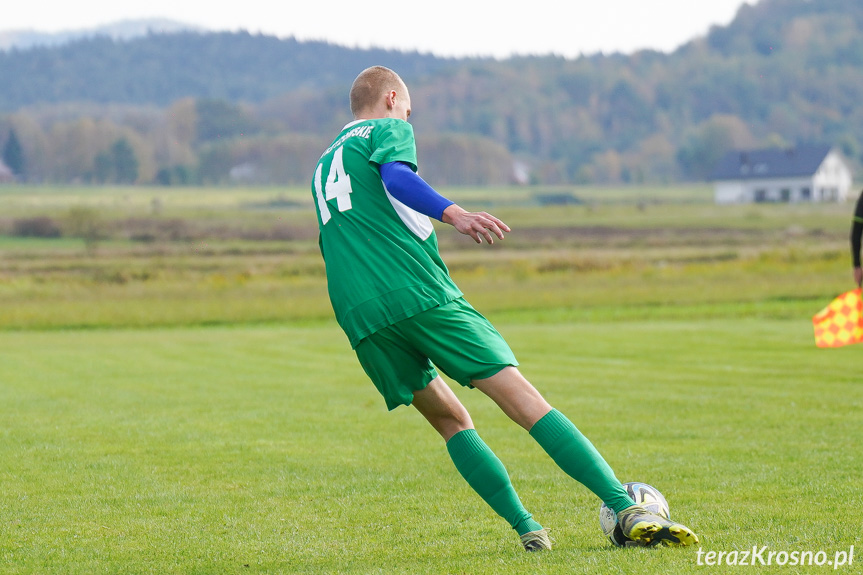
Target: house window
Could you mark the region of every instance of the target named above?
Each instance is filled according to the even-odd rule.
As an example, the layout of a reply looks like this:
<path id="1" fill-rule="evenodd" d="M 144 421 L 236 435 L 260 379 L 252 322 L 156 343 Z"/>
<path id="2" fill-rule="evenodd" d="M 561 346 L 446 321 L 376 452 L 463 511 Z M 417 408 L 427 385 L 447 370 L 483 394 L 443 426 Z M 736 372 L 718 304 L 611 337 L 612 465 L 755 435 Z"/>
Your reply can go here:
<path id="1" fill-rule="evenodd" d="M 755 202 L 758 203 L 762 203 L 767 201 L 767 193 L 765 189 L 756 189 L 754 194 Z"/>
<path id="2" fill-rule="evenodd" d="M 790 200 L 790 189 L 788 188 L 782 188 L 780 191 L 781 202 L 789 202 Z"/>
<path id="3" fill-rule="evenodd" d="M 801 196 L 801 200 L 806 201 L 812 200 L 811 199 L 811 189 L 808 187 L 804 187 L 800 189 Z"/>

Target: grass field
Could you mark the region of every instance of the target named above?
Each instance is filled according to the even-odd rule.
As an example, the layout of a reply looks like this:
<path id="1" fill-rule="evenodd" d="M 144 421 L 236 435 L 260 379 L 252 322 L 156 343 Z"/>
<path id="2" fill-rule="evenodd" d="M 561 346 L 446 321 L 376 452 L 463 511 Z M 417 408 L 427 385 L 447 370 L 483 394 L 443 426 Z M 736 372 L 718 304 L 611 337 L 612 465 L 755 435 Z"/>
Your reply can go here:
<path id="1" fill-rule="evenodd" d="M 0 237 L 0 573 L 470 573 L 654 573 L 737 572 L 746 568 L 697 566 L 697 549 L 614 549 L 599 533 L 596 498 L 562 474 L 535 443 L 477 391 L 456 390 L 471 411 L 479 432 L 505 463 L 524 502 L 557 540 L 554 552 L 530 556 L 521 551 L 514 533 L 462 482 L 437 436 L 411 408 L 387 412 L 330 315 L 317 248 L 304 223 L 311 213 L 300 192 L 209 190 L 177 192 L 175 205 L 163 190 L 39 190 L 40 195 L 0 188 L 6 231 L 17 218 L 50 217 L 59 222 L 82 205 L 96 210 L 106 232 L 94 247 L 69 234 L 56 238 Z M 492 202 L 516 232 L 490 251 L 467 244 L 441 230 L 441 247 L 460 286 L 503 333 L 516 352 L 526 375 L 595 442 L 622 480 L 645 480 L 666 493 L 673 515 L 698 531 L 705 551 L 739 551 L 767 545 L 773 551 L 860 551 L 863 528 L 860 446 L 863 441 L 863 355 L 859 346 L 825 351 L 814 347 L 810 317 L 851 283 L 847 253 L 848 205 L 712 207 L 700 189 L 615 191 L 575 190 L 591 204 L 548 208 L 491 191 L 456 191 L 467 205 Z M 125 222 L 146 220 L 182 222 L 190 236 L 139 241 L 123 235 Z M 773 567 L 766 572 L 817 573 L 833 567 Z M 163 194 L 158 214 L 152 214 L 154 194 Z"/>
<path id="2" fill-rule="evenodd" d="M 513 533 L 461 482 L 440 442 L 418 415 L 405 408 L 389 415 L 352 358 L 337 326 L 168 329 L 9 333 L 0 335 L 0 399 L 2 403 L 0 559 L 7 573 L 596 573 L 693 573 L 695 550 L 614 550 L 598 531 L 596 499 L 557 470 L 540 449 L 476 392 L 459 391 L 483 436 L 506 463 L 526 505 L 555 533 L 555 552 L 533 557 L 521 552 Z M 805 322 L 788 320 L 712 320 L 538 325 L 503 321 L 499 326 L 519 354 L 526 374 L 595 441 L 623 480 L 644 480 L 665 491 L 676 517 L 698 529 L 705 549 L 730 551 L 766 545 L 775 550 L 838 550 L 859 542 L 863 488 L 859 487 L 863 359 L 856 349 L 816 350 Z"/>

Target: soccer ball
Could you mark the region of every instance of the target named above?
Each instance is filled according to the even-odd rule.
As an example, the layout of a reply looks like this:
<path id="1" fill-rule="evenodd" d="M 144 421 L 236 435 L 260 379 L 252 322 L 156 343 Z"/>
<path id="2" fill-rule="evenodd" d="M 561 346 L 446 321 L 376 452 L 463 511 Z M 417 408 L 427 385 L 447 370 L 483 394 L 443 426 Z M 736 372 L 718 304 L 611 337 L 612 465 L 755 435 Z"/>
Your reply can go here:
<path id="1" fill-rule="evenodd" d="M 670 512 L 668 504 L 661 492 L 651 485 L 640 482 L 630 482 L 622 484 L 635 503 L 641 505 L 654 514 L 670 519 Z M 600 526 L 603 533 L 614 545 L 623 547 L 629 544 L 635 544 L 632 540 L 624 536 L 618 522 L 616 513 L 603 503 L 600 508 L 599 513 Z"/>

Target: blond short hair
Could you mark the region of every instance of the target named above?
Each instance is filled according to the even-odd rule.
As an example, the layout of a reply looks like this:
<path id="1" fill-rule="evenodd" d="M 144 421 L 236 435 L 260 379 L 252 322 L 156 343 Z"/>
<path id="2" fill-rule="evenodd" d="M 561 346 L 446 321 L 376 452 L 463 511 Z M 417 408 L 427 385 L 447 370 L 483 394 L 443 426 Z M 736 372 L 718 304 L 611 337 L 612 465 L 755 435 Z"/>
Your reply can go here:
<path id="1" fill-rule="evenodd" d="M 356 117 L 362 112 L 374 107 L 382 96 L 392 90 L 400 91 L 406 90 L 406 86 L 397 73 L 390 69 L 382 66 L 372 66 L 362 71 L 353 82 L 350 92 L 350 106 L 352 114 Z"/>

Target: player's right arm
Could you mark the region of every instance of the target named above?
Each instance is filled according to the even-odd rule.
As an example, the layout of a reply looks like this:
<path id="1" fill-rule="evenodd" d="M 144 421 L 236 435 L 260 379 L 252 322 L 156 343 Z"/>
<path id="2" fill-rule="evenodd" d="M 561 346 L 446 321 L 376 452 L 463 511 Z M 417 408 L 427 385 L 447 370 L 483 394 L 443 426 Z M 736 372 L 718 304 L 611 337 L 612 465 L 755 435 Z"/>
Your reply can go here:
<path id="1" fill-rule="evenodd" d="M 442 221 L 451 225 L 462 234 L 469 235 L 478 243 L 482 243 L 483 237 L 489 245 L 494 243 L 492 234 L 496 235 L 499 239 L 504 240 L 504 232 L 512 231 L 504 222 L 492 215 L 485 212 L 468 212 L 456 204 L 452 204 L 443 211 Z"/>
<path id="2" fill-rule="evenodd" d="M 497 218 L 485 212 L 468 212 L 450 200 L 440 195 L 418 175 L 405 164 L 397 161 L 380 165 L 380 173 L 387 190 L 397 199 L 409 207 L 425 215 L 452 225 L 461 233 L 470 236 L 479 244 L 484 237 L 488 244 L 493 244 L 492 233 L 502 240 L 505 232 L 511 231 L 507 225 Z"/>

